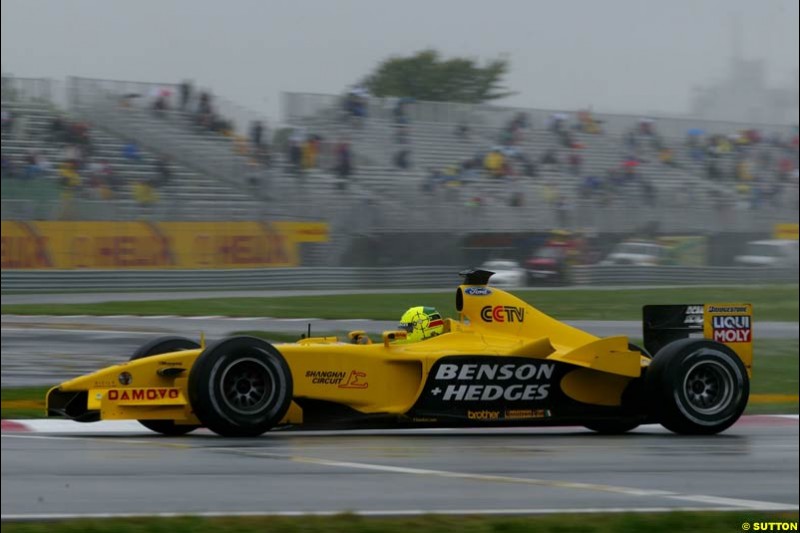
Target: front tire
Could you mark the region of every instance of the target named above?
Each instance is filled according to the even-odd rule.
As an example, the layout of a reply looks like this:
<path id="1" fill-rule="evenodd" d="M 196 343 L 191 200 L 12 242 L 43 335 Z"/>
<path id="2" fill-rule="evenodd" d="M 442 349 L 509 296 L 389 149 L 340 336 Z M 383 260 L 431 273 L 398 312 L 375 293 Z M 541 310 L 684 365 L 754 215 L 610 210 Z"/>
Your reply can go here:
<path id="1" fill-rule="evenodd" d="M 187 338 L 175 336 L 166 336 L 151 340 L 138 348 L 130 358 L 131 361 L 151 356 L 158 355 L 175 351 L 196 349 L 200 347 L 198 343 Z M 148 429 L 166 436 L 181 436 L 201 427 L 197 425 L 181 425 L 177 424 L 172 420 L 138 420 L 138 422 Z"/>
<path id="2" fill-rule="evenodd" d="M 658 422 L 671 431 L 683 434 L 705 435 L 718 433 L 728 428 L 737 421 L 745 409 L 749 395 L 749 380 L 745 366 L 735 352 L 725 345 L 714 341 L 706 340 L 683 339 L 669 344 L 660 350 L 647 370 L 645 384 L 652 413 Z"/>
<path id="3" fill-rule="evenodd" d="M 280 352 L 266 341 L 251 337 L 232 337 L 218 342 L 210 346 L 199 356 L 191 371 L 188 384 L 190 399 L 196 415 L 206 427 L 223 436 L 232 437 L 244 437 L 260 435 L 278 424 L 289 408 L 292 398 L 293 385 L 290 369 Z"/>

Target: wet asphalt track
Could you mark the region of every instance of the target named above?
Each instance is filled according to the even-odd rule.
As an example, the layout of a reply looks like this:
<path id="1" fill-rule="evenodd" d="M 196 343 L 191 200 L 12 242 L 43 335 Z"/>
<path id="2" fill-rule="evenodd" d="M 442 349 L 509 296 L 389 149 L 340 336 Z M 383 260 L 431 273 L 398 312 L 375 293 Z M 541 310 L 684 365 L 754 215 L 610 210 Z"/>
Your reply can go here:
<path id="1" fill-rule="evenodd" d="M 652 425 L 620 437 L 598 436 L 577 428 L 496 430 L 331 432 L 274 432 L 256 439 L 230 440 L 202 433 L 177 439 L 138 434 L 44 434 L 4 433 L 2 437 L 2 518 L 61 514 L 242 513 L 363 511 L 371 513 L 398 514 L 419 512 L 516 513 L 664 509 L 798 509 L 798 420 L 748 416 L 726 433 L 711 437 L 678 437 Z"/>

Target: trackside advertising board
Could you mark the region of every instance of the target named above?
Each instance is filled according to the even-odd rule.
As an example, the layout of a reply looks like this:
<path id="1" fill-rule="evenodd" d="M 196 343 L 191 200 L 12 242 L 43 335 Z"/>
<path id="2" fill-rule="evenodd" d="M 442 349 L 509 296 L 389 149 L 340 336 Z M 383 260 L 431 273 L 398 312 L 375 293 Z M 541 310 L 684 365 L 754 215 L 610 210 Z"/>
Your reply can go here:
<path id="1" fill-rule="evenodd" d="M 299 244 L 307 242 L 327 242 L 329 230 L 326 222 L 276 222 L 270 223 L 250 221 L 224 222 L 144 222 L 2 221 L 2 269 L 90 269 L 239 268 L 290 267 L 299 265 Z"/>

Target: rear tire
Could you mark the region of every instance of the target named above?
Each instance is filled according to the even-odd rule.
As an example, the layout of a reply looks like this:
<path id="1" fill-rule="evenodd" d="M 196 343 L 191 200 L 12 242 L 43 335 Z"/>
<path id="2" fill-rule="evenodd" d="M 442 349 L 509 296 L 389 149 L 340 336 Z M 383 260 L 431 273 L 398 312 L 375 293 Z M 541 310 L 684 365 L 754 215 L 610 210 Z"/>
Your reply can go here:
<path id="1" fill-rule="evenodd" d="M 232 337 L 213 344 L 200 355 L 192 368 L 189 379 L 189 390 L 190 400 L 196 414 L 206 427 L 223 436 L 232 437 L 246 437 L 260 435 L 278 424 L 289 408 L 292 398 L 293 385 L 290 369 L 280 352 L 266 341 L 251 337 Z"/>
<path id="2" fill-rule="evenodd" d="M 645 378 L 645 386 L 649 399 L 650 409 L 656 420 L 668 429 L 676 433 L 702 435 L 714 434 L 725 430 L 737 421 L 745 409 L 749 395 L 749 379 L 744 365 L 735 352 L 725 345 L 711 340 L 684 339 L 668 344 L 660 350 L 647 370 Z"/>
<path id="3" fill-rule="evenodd" d="M 152 340 L 138 348 L 130 358 L 131 361 L 151 356 L 158 355 L 175 351 L 195 349 L 201 347 L 198 343 L 187 338 L 175 336 L 166 336 L 158 338 Z M 186 434 L 200 427 L 199 425 L 178 425 L 172 420 L 137 420 L 143 426 L 157 433 L 168 436 L 178 436 Z"/>

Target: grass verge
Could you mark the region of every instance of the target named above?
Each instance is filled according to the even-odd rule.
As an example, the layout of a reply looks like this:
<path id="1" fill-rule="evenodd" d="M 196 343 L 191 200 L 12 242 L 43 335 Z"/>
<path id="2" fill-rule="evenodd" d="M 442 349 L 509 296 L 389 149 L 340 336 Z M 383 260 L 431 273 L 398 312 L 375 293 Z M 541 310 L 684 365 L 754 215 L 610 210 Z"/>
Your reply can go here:
<path id="1" fill-rule="evenodd" d="M 125 301 L 79 304 L 21 304 L 3 305 L 0 309 L 3 314 L 48 315 L 109 315 L 118 314 L 141 315 L 216 315 L 238 317 L 264 316 L 288 318 L 360 318 L 396 320 L 406 308 L 418 305 L 434 306 L 447 316 L 455 316 L 453 293 L 421 293 L 409 294 L 373 294 L 240 298 L 210 298 L 163 301 Z M 641 307 L 646 304 L 684 304 L 714 302 L 748 302 L 754 305 L 756 320 L 786 321 L 798 322 L 798 285 L 778 285 L 766 287 L 714 287 L 614 290 L 581 290 L 569 289 L 554 291 L 520 290 L 512 292 L 558 319 L 641 320 Z"/>
<path id="2" fill-rule="evenodd" d="M 106 533 L 166 532 L 178 533 L 202 531 L 206 533 L 260 533 L 267 531 L 274 533 L 323 533 L 404 533 L 408 531 L 421 531 L 437 533 L 518 533 L 535 531 L 539 533 L 581 532 L 586 533 L 630 532 L 667 533 L 687 532 L 724 533 L 747 530 L 768 530 L 768 523 L 797 523 L 798 513 L 759 512 L 755 511 L 738 512 L 687 512 L 596 514 L 568 514 L 516 517 L 446 516 L 427 515 L 411 518 L 368 518 L 345 514 L 328 517 L 255 517 L 199 518 L 194 517 L 87 520 L 29 523 L 3 523 L 3 533 Z M 779 525 L 777 531 L 784 530 Z"/>
<path id="3" fill-rule="evenodd" d="M 798 381 L 800 366 L 798 355 L 800 348 L 800 340 L 755 339 L 755 353 L 754 374 L 751 384 L 751 393 L 753 397 L 747 409 L 747 414 L 798 414 L 798 402 L 772 402 L 761 403 L 755 399 L 757 395 L 797 395 L 800 388 Z M 44 397 L 49 387 L 37 387 L 15 388 L 3 387 L 1 392 L 2 398 L 2 418 L 40 418 L 44 416 Z M 251 335 L 277 342 L 291 342 L 297 340 L 298 335 L 286 333 L 248 330 L 235 333 L 239 335 Z M 343 336 L 343 333 L 321 333 L 317 336 Z"/>

